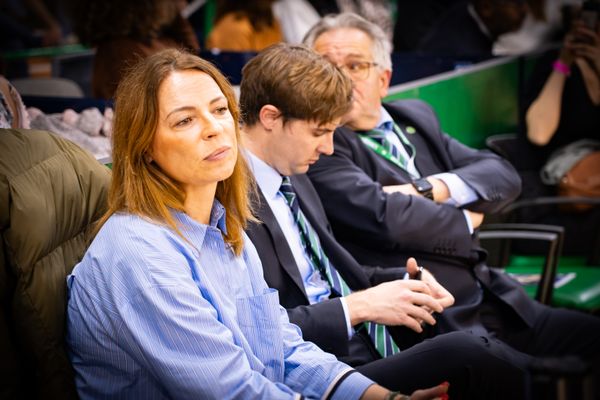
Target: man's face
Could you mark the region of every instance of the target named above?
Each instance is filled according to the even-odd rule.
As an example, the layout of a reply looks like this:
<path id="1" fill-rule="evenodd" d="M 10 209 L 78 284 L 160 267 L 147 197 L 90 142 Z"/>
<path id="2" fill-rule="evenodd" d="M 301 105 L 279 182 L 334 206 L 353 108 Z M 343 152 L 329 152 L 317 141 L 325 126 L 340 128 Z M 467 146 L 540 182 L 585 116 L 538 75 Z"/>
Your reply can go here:
<path id="1" fill-rule="evenodd" d="M 363 31 L 353 28 L 342 28 L 325 32 L 318 37 L 314 44 L 314 50 L 344 70 L 353 81 L 353 103 L 351 111 L 341 120 L 343 124 L 355 130 L 369 130 L 375 128 L 380 118 L 381 99 L 386 96 L 391 75 L 391 71 L 385 70 L 374 64 L 372 48 L 372 39 Z M 366 71 L 358 73 L 352 69 L 358 65 L 362 65 Z"/>
<path id="2" fill-rule="evenodd" d="M 289 120 L 283 124 L 283 118 L 279 117 L 273 128 L 273 136 L 270 143 L 271 147 L 268 156 L 269 160 L 264 160 L 281 174 L 287 176 L 306 173 L 310 165 L 314 164 L 318 159 L 321 154 L 330 155 L 333 153 L 333 135 L 334 131 L 339 124 L 341 118 L 337 118 L 329 122 L 321 124 L 314 121 L 296 120 Z"/>

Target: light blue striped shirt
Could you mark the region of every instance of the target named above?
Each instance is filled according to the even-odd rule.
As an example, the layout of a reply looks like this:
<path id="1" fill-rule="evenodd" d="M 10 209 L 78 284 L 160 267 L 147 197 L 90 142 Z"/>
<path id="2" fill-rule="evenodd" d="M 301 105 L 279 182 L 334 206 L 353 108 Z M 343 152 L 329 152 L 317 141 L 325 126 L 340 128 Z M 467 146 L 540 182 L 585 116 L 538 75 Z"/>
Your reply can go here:
<path id="1" fill-rule="evenodd" d="M 285 310 L 279 305 L 277 292 L 265 284 L 257 251 L 248 239 L 242 255 L 237 258 L 221 237 L 225 227 L 224 208 L 215 201 L 209 226 L 200 224 L 183 213 L 174 214 L 188 243 L 169 228 L 138 216 L 118 213 L 109 218 L 96 237 L 84 257 L 68 278 L 67 344 L 76 375 L 77 390 L 82 398 L 189 399 L 274 399 L 326 397 L 335 386 L 332 399 L 358 399 L 373 381 L 355 372 L 339 383 L 340 378 L 351 369 L 311 343 L 303 341 L 298 327 L 289 323 Z"/>

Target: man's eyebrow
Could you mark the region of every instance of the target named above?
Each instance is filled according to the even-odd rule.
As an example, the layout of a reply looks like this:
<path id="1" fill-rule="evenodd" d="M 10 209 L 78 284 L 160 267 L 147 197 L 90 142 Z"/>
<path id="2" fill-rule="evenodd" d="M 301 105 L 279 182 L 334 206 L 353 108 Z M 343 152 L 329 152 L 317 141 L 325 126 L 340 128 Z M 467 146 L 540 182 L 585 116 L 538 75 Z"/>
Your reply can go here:
<path id="1" fill-rule="evenodd" d="M 336 126 L 332 128 L 320 127 L 315 128 L 315 131 L 320 132 L 326 133 L 329 132 L 334 131 L 336 129 L 337 125 Z"/>
<path id="2" fill-rule="evenodd" d="M 345 59 L 350 58 L 369 58 L 365 55 L 360 53 L 349 53 L 347 54 L 343 54 L 342 53 L 341 58 Z M 330 60 L 331 58 L 334 54 L 328 53 L 324 53 L 326 54 L 321 55 L 325 58 Z"/>
<path id="3" fill-rule="evenodd" d="M 188 105 L 184 106 L 178 107 L 172 110 L 167 114 L 167 118 L 174 113 L 182 111 L 188 111 L 193 110 L 197 107 Z M 223 99 L 226 99 L 225 96 L 217 96 L 209 102 L 209 106 Z"/>
<path id="4" fill-rule="evenodd" d="M 365 59 L 369 58 L 364 54 L 358 53 L 349 53 L 343 56 L 344 59 L 352 58 Z"/>

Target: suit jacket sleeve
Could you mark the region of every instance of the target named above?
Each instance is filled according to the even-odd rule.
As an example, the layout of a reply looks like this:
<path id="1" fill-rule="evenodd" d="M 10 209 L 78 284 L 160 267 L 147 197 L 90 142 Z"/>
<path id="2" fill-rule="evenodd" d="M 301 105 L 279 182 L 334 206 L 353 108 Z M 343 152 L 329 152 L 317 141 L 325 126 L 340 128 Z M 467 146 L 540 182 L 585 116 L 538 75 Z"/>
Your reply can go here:
<path id="1" fill-rule="evenodd" d="M 316 304 L 299 306 L 286 308 L 290 321 L 300 327 L 304 340 L 313 342 L 325 351 L 334 354 L 339 357 L 347 356 L 349 352 L 349 346 L 348 330 L 342 305 L 339 298 L 334 298 Z"/>
<path id="2" fill-rule="evenodd" d="M 421 252 L 462 257 L 469 257 L 472 249 L 472 239 L 462 210 L 449 205 L 438 204 L 419 196 L 410 196 L 399 193 L 386 194 L 381 186 L 409 183 L 410 179 L 405 173 L 368 149 L 353 131 L 340 127 L 334 137 L 335 150 L 333 155 L 321 158 L 309 171 L 309 175 L 322 200 L 328 216 L 335 228 L 336 235 L 351 232 L 355 241 L 360 240 L 377 243 L 385 248 L 409 251 L 416 255 Z M 474 189 L 480 197 L 479 201 L 466 207 L 476 211 L 489 212 L 499 208 L 518 195 L 520 184 L 518 176 L 509 164 L 489 152 L 470 149 L 441 132 L 436 117 L 430 107 L 421 102 L 405 102 L 422 138 L 423 144 L 417 152 L 417 166 L 424 177 L 441 172 L 454 172 Z M 396 118 L 403 114 L 392 108 L 389 112 Z"/>

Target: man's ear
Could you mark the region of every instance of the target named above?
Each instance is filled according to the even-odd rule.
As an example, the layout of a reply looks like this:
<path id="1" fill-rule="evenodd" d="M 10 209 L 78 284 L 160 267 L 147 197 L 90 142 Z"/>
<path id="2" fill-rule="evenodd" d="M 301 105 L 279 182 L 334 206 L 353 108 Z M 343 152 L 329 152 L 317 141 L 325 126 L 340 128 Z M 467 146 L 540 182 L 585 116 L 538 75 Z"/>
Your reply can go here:
<path id="1" fill-rule="evenodd" d="M 271 130 L 276 124 L 280 122 L 281 113 L 278 108 L 272 105 L 268 104 L 262 107 L 259 112 L 259 121 L 263 126 L 267 130 Z"/>
<path id="2" fill-rule="evenodd" d="M 391 70 L 384 70 L 379 72 L 379 82 L 380 96 L 382 99 L 387 96 L 388 91 L 391 79 Z"/>

